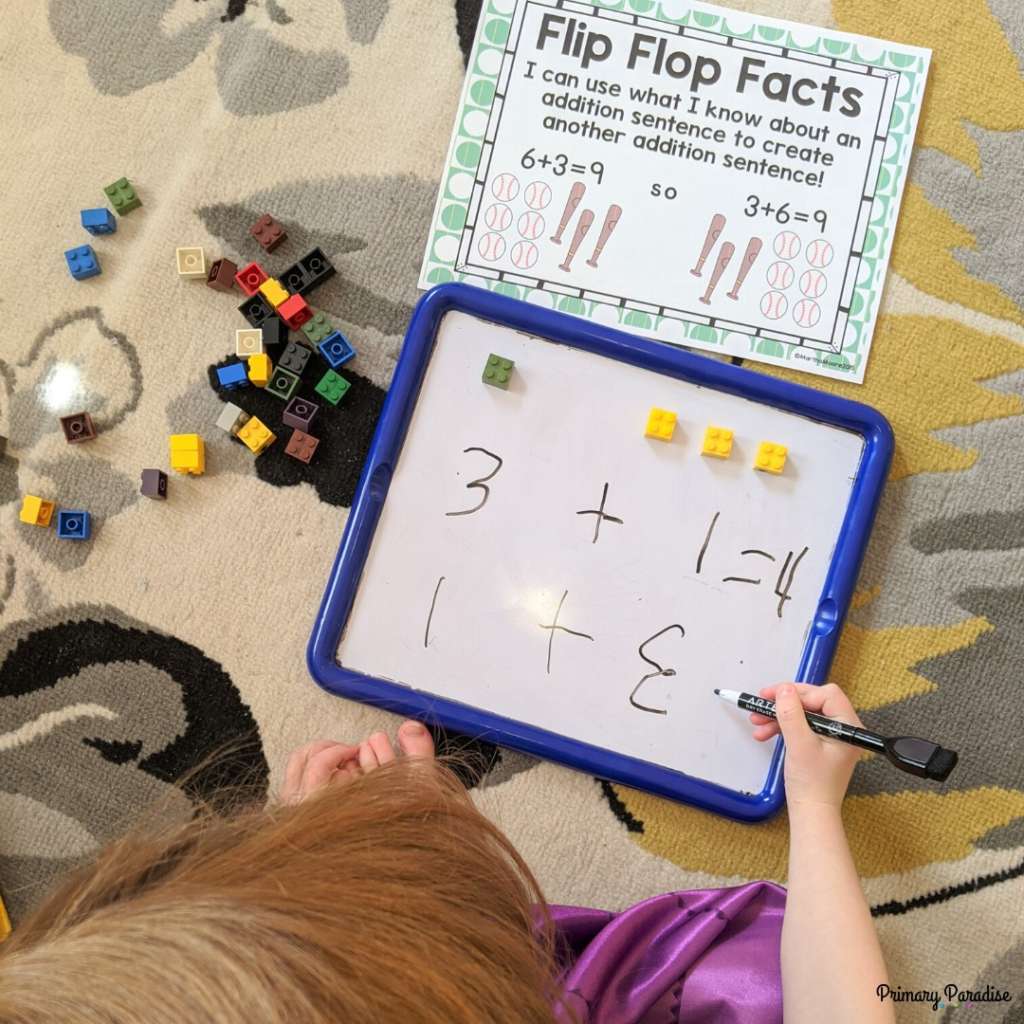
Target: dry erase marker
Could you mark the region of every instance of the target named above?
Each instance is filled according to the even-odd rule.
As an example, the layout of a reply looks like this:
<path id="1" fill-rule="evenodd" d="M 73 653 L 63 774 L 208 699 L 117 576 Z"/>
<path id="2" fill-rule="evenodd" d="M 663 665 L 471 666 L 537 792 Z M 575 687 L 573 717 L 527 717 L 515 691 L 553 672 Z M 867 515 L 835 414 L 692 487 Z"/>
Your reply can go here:
<path id="1" fill-rule="evenodd" d="M 946 780 L 959 760 L 957 753 L 943 748 L 934 742 L 912 737 L 885 738 L 876 733 L 811 712 L 805 712 L 805 717 L 812 730 L 817 734 L 885 755 L 898 768 L 913 775 L 940 781 Z M 773 719 L 777 718 L 774 701 L 744 692 L 714 688 L 715 694 L 747 711 L 754 712 Z"/>

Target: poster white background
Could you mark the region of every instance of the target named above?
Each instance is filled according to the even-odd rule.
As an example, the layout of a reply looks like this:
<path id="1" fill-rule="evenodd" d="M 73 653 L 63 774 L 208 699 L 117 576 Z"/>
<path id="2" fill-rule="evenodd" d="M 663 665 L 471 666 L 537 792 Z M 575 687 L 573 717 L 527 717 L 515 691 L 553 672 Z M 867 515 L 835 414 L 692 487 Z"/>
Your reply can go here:
<path id="1" fill-rule="evenodd" d="M 580 299 L 576 314 L 606 319 L 605 310 L 634 311 L 654 317 L 654 327 L 628 320 L 622 325 L 668 339 L 665 322 L 685 325 L 678 343 L 794 365 L 830 376 L 863 380 L 930 55 L 928 51 L 769 19 L 756 19 L 747 35 L 701 29 L 713 11 L 740 24 L 750 17 L 696 2 L 704 22 L 668 23 L 571 1 L 518 0 L 500 50 L 491 46 L 506 33 L 482 20 L 420 280 L 423 287 L 442 279 L 444 265 L 471 283 L 517 287 L 534 302 L 538 291 Z M 460 145 L 486 124 L 475 175 L 457 169 Z M 494 68 L 493 84 L 473 75 Z"/>
<path id="2" fill-rule="evenodd" d="M 482 193 L 462 259 L 462 266 L 531 273 L 548 281 L 705 317 L 832 344 L 848 271 L 855 271 L 855 234 L 879 122 L 886 121 L 893 91 L 892 77 L 814 64 L 798 53 L 787 57 L 679 36 L 675 32 L 582 16 L 527 3 Z M 811 176 L 814 185 L 725 166 L 738 157 Z M 573 48 L 589 44 L 610 55 L 584 68 L 585 51 L 576 57 Z M 857 116 L 844 115 L 843 90 L 859 90 Z M 716 281 L 714 271 L 726 245 L 733 250 Z M 638 143 L 671 149 L 668 154 L 638 147 Z M 589 220 L 589 226 L 573 251 L 578 232 Z M 747 81 L 738 89 L 745 60 Z M 595 260 L 603 228 L 607 237 Z M 566 207 L 578 192 L 578 206 Z M 634 68 L 627 66 L 635 46 Z"/>

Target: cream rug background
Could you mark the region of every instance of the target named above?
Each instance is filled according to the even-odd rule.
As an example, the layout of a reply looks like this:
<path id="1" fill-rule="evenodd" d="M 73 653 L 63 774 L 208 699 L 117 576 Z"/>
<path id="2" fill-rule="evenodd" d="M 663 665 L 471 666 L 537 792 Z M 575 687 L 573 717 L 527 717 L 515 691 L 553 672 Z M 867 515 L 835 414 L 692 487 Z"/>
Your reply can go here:
<path id="1" fill-rule="evenodd" d="M 162 0 L 54 0 L 22 6 L 0 42 L 0 86 L 5 102 L 0 201 L 7 269 L 0 326 L 0 432 L 10 439 L 0 466 L 0 887 L 16 921 L 54 879 L 120 830 L 208 749 L 255 726 L 260 740 L 240 760 L 273 788 L 288 750 L 316 735 L 350 738 L 393 723 L 384 714 L 322 694 L 307 677 L 303 649 L 342 530 L 356 475 L 402 339 L 479 0 Z M 951 786 L 922 785 L 873 760 L 859 765 L 846 811 L 849 833 L 896 983 L 906 989 L 991 985 L 1019 994 L 1016 1004 L 945 1011 L 948 1020 L 1020 1022 L 1024 974 L 1024 758 L 1016 717 L 1024 652 L 1024 253 L 1018 224 L 1024 184 L 1024 13 L 1015 0 L 747 0 L 733 5 L 932 47 L 936 53 L 879 331 L 864 387 L 815 383 L 878 405 L 895 424 L 899 451 L 835 672 L 868 723 L 883 731 L 925 731 L 962 752 Z M 785 875 L 786 815 L 760 826 L 739 826 L 514 754 L 487 752 L 492 767 L 474 791 L 480 806 L 511 834 L 554 901 L 617 907 L 665 890 Z M 221 406 L 206 369 L 231 351 L 239 303 L 174 274 L 173 248 L 192 244 L 242 263 L 259 256 L 245 230 L 266 209 L 287 225 L 290 240 L 267 262 L 279 269 L 319 243 L 339 272 L 313 296 L 358 347 L 352 388 L 309 472 L 283 456 L 282 444 L 256 462 L 212 426 Z M 144 205 L 95 244 L 104 274 L 83 283 L 69 279 L 61 252 L 85 241 L 77 211 L 103 203 L 102 186 L 124 174 L 135 183 Z M 187 429 L 207 438 L 208 474 L 173 480 L 166 504 L 138 497 L 138 471 L 166 465 L 167 434 Z M 95 539 L 78 546 L 17 522 L 18 497 L 25 491 L 94 511 Z M 102 432 L 94 443 L 67 447 L 56 415 L 88 407 Z M 908 1006 L 902 1020 L 934 1019 L 930 1010 Z M 627 0 L 631 10 L 650 10 L 654 0 Z"/>

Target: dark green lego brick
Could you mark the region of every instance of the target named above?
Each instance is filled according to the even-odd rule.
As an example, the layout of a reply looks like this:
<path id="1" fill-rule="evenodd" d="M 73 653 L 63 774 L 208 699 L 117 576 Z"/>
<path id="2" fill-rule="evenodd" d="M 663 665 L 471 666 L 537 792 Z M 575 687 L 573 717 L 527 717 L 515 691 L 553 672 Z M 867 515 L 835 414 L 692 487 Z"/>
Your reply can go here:
<path id="1" fill-rule="evenodd" d="M 142 205 L 133 187 L 127 178 L 122 177 L 104 189 L 105 194 L 117 213 L 122 216 L 138 208 Z"/>
<path id="2" fill-rule="evenodd" d="M 514 361 L 491 353 L 487 360 L 482 376 L 483 383 L 508 391 L 509 384 L 514 366 Z"/>
<path id="3" fill-rule="evenodd" d="M 301 330 L 304 334 L 310 343 L 316 345 L 334 331 L 334 327 L 324 313 L 318 312 L 308 321 L 302 325 Z"/>
<path id="4" fill-rule="evenodd" d="M 333 405 L 337 405 L 349 389 L 351 385 L 349 381 L 332 370 L 328 370 L 315 387 L 315 391 Z"/>
<path id="5" fill-rule="evenodd" d="M 286 401 L 290 400 L 300 382 L 299 376 L 286 369 L 279 367 L 274 368 L 264 391 Z"/>

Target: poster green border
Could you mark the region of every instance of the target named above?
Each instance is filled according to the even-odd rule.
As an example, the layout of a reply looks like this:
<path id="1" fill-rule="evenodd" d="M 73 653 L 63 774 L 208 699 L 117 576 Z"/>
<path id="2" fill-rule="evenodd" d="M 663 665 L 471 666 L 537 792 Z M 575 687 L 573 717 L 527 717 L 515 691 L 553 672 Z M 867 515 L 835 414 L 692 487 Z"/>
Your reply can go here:
<path id="1" fill-rule="evenodd" d="M 421 272 L 421 283 L 428 287 L 450 281 L 472 281 L 505 295 L 549 305 L 564 312 L 592 319 L 599 306 L 615 313 L 614 325 L 642 332 L 669 343 L 723 349 L 733 337 L 742 338 L 751 359 L 808 371 L 839 379 L 863 381 L 870 338 L 866 328 L 873 323 L 882 292 L 889 253 L 909 164 L 905 152 L 911 147 L 928 70 L 927 51 L 872 39 L 881 52 L 863 53 L 856 38 L 811 25 L 797 26 L 741 12 L 692 3 L 680 17 L 671 17 L 661 0 L 582 0 L 595 9 L 626 13 L 744 40 L 765 43 L 896 72 L 899 78 L 887 132 L 886 150 L 882 159 L 847 321 L 848 336 L 841 355 L 847 366 L 836 365 L 837 353 L 687 321 L 676 317 L 661 317 L 635 309 L 484 278 L 455 270 L 452 261 L 438 256 L 439 250 L 459 245 L 471 198 L 457 195 L 451 184 L 458 175 L 477 175 L 488 122 L 510 32 L 520 0 L 484 0 Z M 729 18 L 750 23 L 742 30 L 730 27 Z M 796 38 L 795 28 L 806 30 L 809 35 Z M 485 68 L 496 59 L 496 71 Z"/>

